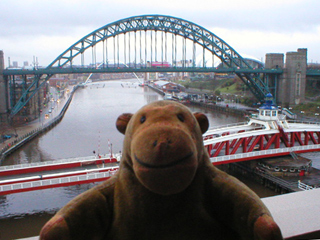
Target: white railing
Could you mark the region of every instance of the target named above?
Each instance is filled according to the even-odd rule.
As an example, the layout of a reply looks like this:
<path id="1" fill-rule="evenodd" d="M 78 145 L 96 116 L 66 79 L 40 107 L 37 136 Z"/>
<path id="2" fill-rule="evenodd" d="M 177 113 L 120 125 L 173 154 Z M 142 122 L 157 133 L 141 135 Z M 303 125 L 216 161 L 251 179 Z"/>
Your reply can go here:
<path id="1" fill-rule="evenodd" d="M 297 115 L 293 113 L 289 110 L 287 108 L 283 108 L 282 111 L 283 114 L 290 118 L 295 119 L 297 118 Z"/>
<path id="2" fill-rule="evenodd" d="M 216 134 L 222 135 L 220 134 L 225 133 L 227 132 L 233 134 L 238 134 L 238 131 L 242 130 L 246 132 L 251 132 L 257 130 L 261 130 L 262 128 L 261 126 L 257 126 L 245 124 L 246 125 L 240 125 L 228 128 L 220 128 L 210 129 L 205 133 L 203 134 L 203 138 Z"/>
<path id="3" fill-rule="evenodd" d="M 288 123 L 296 124 L 300 124 L 315 125 L 320 126 L 320 122 L 309 121 L 295 120 L 287 120 Z"/>
<path id="4" fill-rule="evenodd" d="M 241 125 L 247 125 L 247 122 L 241 122 L 237 123 L 234 123 L 225 125 L 221 125 L 214 127 L 209 128 L 208 131 L 219 129 L 233 127 Z"/>
<path id="5" fill-rule="evenodd" d="M 19 183 L 4 185 L 0 186 L 0 193 L 2 192 L 13 191 L 18 190 L 29 189 L 46 186 L 55 185 L 85 181 L 97 179 L 102 179 L 110 177 L 115 174 L 118 170 L 117 168 L 116 170 L 106 171 L 108 172 L 95 173 L 91 173 L 75 176 L 66 177 L 50 179 L 46 180 L 30 181 L 32 182 Z"/>
<path id="6" fill-rule="evenodd" d="M 55 165 L 59 164 L 66 163 L 76 162 L 84 160 L 93 160 L 97 159 L 93 156 L 89 156 L 91 157 L 82 157 L 66 159 L 62 159 L 50 161 L 38 162 L 21 164 L 2 166 L 0 167 L 0 171 L 16 169 L 32 167 L 42 166 Z"/>
<path id="7" fill-rule="evenodd" d="M 100 160 L 101 158 L 97 158 L 96 156 L 88 156 L 86 157 L 81 157 L 65 159 L 56 160 L 50 161 L 38 162 L 21 164 L 13 165 L 1 166 L 0 168 L 0 172 L 2 171 L 13 170 L 29 168 L 35 167 L 46 166 L 62 164 L 78 162 L 90 160 Z M 104 155 L 106 156 L 102 156 L 102 158 L 105 158 L 107 159 L 110 158 L 109 154 Z M 112 156 L 117 159 L 121 156 L 118 154 L 116 154 Z"/>
<path id="8" fill-rule="evenodd" d="M 301 182 L 302 181 L 298 180 L 298 188 L 305 191 L 307 190 L 311 190 L 315 189 L 315 188 L 311 186 Z"/>
<path id="9" fill-rule="evenodd" d="M 246 153 L 242 153 L 230 155 L 214 157 L 211 157 L 210 159 L 212 163 L 222 162 L 231 160 L 245 158 L 257 156 L 261 156 L 273 154 L 282 153 L 286 152 L 289 153 L 291 152 L 303 150 L 320 149 L 320 144 L 315 144 L 317 145 L 312 145 L 298 146 L 286 148 L 281 148 L 275 149 L 256 151 Z"/>
<path id="10" fill-rule="evenodd" d="M 213 138 L 209 138 L 205 140 L 204 141 L 205 146 L 206 146 L 220 142 L 237 139 L 254 136 L 257 136 L 267 134 L 275 134 L 279 132 L 278 130 L 270 130 L 260 129 L 258 130 L 248 131 L 237 133 L 232 133 L 228 135 L 225 135 Z"/>

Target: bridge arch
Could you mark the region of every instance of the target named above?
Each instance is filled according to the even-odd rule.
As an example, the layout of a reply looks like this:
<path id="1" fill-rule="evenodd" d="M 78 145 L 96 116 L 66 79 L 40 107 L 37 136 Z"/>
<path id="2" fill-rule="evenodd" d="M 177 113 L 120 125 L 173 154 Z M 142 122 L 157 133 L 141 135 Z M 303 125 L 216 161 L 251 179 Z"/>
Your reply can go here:
<path id="1" fill-rule="evenodd" d="M 160 15 L 141 15 L 122 19 L 106 25 L 96 30 L 85 36 L 67 49 L 54 60 L 47 68 L 61 68 L 68 65 L 72 66 L 73 60 L 80 55 L 80 56 L 89 49 L 94 47 L 99 43 L 109 38 L 113 38 L 121 34 L 125 34 L 131 32 L 148 31 L 152 31 L 156 32 L 160 31 L 182 37 L 191 41 L 195 44 L 200 45 L 203 49 L 208 51 L 220 59 L 223 64 L 230 68 L 234 68 L 237 75 L 248 87 L 258 100 L 263 100 L 265 95 L 269 92 L 267 85 L 263 82 L 258 73 L 238 71 L 236 69 L 252 68 L 234 49 L 223 40 L 208 30 L 201 26 L 189 21 L 183 19 L 170 16 Z"/>
<path id="2" fill-rule="evenodd" d="M 170 16 L 160 15 L 141 15 L 122 19 L 106 25 L 94 31 L 80 39 L 61 54 L 50 64 L 44 69 L 33 69 L 34 79 L 16 103 L 15 97 L 11 97 L 12 103 L 12 108 L 10 114 L 11 118 L 20 111 L 43 85 L 51 77 L 56 73 L 84 72 L 89 73 L 94 69 L 84 66 L 84 54 L 92 51 L 92 62 L 95 69 L 99 65 L 103 65 L 100 72 L 134 72 L 138 70 L 141 72 L 156 71 L 147 66 L 147 53 L 150 49 L 147 50 L 147 32 L 150 33 L 151 39 L 149 42 L 157 42 L 157 32 L 167 35 L 167 33 L 172 34 L 172 67 L 161 70 L 169 72 L 202 72 L 216 72 L 214 66 L 211 68 L 204 65 L 200 69 L 195 65 L 196 46 L 200 48 L 203 52 L 203 63 L 205 63 L 205 51 L 219 58 L 228 71 L 234 72 L 243 82 L 259 101 L 263 101 L 266 94 L 270 92 L 268 87 L 260 77 L 259 71 L 255 71 L 246 60 L 224 41 L 213 33 L 201 26 L 189 21 L 183 19 Z M 114 68 L 112 69 L 108 66 L 107 53 L 102 62 L 97 62 L 94 58 L 96 57 L 95 48 L 101 43 L 106 45 L 106 52 L 108 50 L 107 40 L 113 38 L 113 48 L 114 60 L 116 60 L 115 53 L 115 39 L 117 38 L 119 49 L 119 36 L 124 36 L 128 33 L 129 39 L 132 32 L 136 38 L 138 32 L 140 32 L 140 59 L 142 55 L 141 34 L 142 32 L 146 37 L 144 49 L 145 55 L 145 64 L 144 69 L 136 66 L 130 68 L 126 64 L 126 58 L 123 62 L 126 67 L 119 69 Z M 193 53 L 193 66 L 188 69 L 184 66 L 177 68 L 177 54 L 177 43 L 173 43 L 177 41 L 177 36 L 183 39 L 182 62 L 186 61 L 187 57 L 186 49 L 187 41 L 194 45 L 190 48 Z M 73 69 L 78 67 L 73 64 L 78 60 L 78 56 L 81 60 L 82 69 Z M 151 55 L 151 63 L 153 60 L 153 45 L 148 57 Z M 9 72 L 7 78 L 14 79 L 14 74 Z M 20 71 L 18 74 L 27 76 L 25 71 Z M 119 65 L 119 50 L 118 48 L 117 59 Z M 157 50 L 155 50 L 155 61 L 157 58 Z M 130 44 L 129 46 L 129 64 L 130 62 Z M 123 50 L 124 54 L 126 54 L 126 49 Z M 155 43 L 155 49 L 158 43 Z M 137 54 L 135 54 L 135 64 L 136 58 Z M 154 40 L 151 36 L 155 36 Z M 103 50 L 104 57 L 105 51 Z M 135 42 L 135 48 L 137 47 Z"/>
<path id="3" fill-rule="evenodd" d="M 142 15 L 119 20 L 104 26 L 87 35 L 71 46 L 56 58 L 47 68 L 56 67 L 62 67 L 68 64 L 72 64 L 73 59 L 98 43 L 106 39 L 130 32 L 145 31 L 161 31 L 181 36 L 194 42 L 216 55 L 219 59 L 229 67 L 250 67 L 249 65 L 233 48 L 220 38 L 206 29 L 196 24 L 186 20 L 169 16 L 157 15 Z"/>

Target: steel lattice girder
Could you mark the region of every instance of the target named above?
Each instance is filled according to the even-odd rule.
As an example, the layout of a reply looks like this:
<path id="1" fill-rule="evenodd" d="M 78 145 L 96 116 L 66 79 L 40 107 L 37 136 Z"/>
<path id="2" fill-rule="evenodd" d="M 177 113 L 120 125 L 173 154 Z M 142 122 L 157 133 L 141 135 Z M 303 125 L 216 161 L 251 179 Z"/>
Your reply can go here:
<path id="1" fill-rule="evenodd" d="M 281 148 L 281 144 L 283 144 L 285 148 L 290 148 L 296 146 L 300 146 L 315 145 L 319 144 L 320 140 L 320 132 L 316 131 L 292 132 L 283 132 L 279 131 L 278 133 L 257 135 L 256 136 L 236 138 L 232 140 L 228 140 L 206 145 L 205 146 L 211 158 L 212 157 L 217 157 L 221 153 L 224 155 L 232 155 L 238 153 L 246 153 L 255 151 L 256 147 L 260 151 L 266 150 L 277 149 Z M 214 150 L 214 153 L 211 151 Z"/>

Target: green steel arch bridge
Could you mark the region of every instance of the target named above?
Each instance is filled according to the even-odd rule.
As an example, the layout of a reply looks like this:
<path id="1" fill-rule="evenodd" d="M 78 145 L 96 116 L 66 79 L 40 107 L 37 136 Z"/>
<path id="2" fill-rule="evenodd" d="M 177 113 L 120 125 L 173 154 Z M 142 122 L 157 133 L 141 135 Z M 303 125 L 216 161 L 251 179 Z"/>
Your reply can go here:
<path id="1" fill-rule="evenodd" d="M 282 74 L 282 69 L 276 69 L 252 68 L 245 59 L 223 40 L 205 28 L 192 22 L 171 16 L 155 15 L 142 15 L 119 20 L 104 26 L 83 37 L 63 52 L 50 64 L 46 68 L 20 69 L 4 69 L 3 74 L 5 79 L 10 85 L 14 86 L 16 76 L 20 75 L 24 83 L 23 91 L 19 101 L 15 99 L 14 94 L 10 93 L 11 117 L 17 114 L 30 100 L 43 85 L 55 74 L 86 73 L 112 73 L 135 72 L 166 72 L 235 73 L 252 92 L 258 101 L 263 101 L 266 94 L 270 92 L 267 85 L 262 77 L 264 73 Z M 222 64 L 222 68 L 217 68 L 214 63 L 217 58 Z M 159 67 L 154 67 L 151 63 L 157 63 Z M 12 86 L 10 91 L 15 91 Z M 211 63 L 208 61 L 208 55 Z"/>

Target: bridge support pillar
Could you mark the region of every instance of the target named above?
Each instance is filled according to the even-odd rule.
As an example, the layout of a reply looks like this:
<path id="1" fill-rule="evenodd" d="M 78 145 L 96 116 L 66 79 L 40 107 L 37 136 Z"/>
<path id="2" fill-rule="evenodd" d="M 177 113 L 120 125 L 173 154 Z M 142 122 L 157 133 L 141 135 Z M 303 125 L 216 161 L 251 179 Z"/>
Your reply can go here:
<path id="1" fill-rule="evenodd" d="M 7 121 L 8 100 L 8 89 L 7 84 L 5 80 L 3 75 L 4 65 L 4 55 L 3 51 L 0 50 L 0 123 L 3 122 Z"/>
<path id="2" fill-rule="evenodd" d="M 144 79 L 146 83 L 149 79 L 149 73 L 147 72 L 145 73 L 144 74 Z"/>
<path id="3" fill-rule="evenodd" d="M 281 94 L 280 96 L 279 88 L 283 88 L 284 87 L 279 87 L 281 81 L 282 84 L 284 82 L 283 77 L 282 75 L 272 74 L 266 74 L 267 84 L 276 102 L 281 102 L 282 96 Z M 271 69 L 284 69 L 284 54 L 280 53 L 268 53 L 267 55 L 266 53 L 266 58 L 265 67 Z"/>

